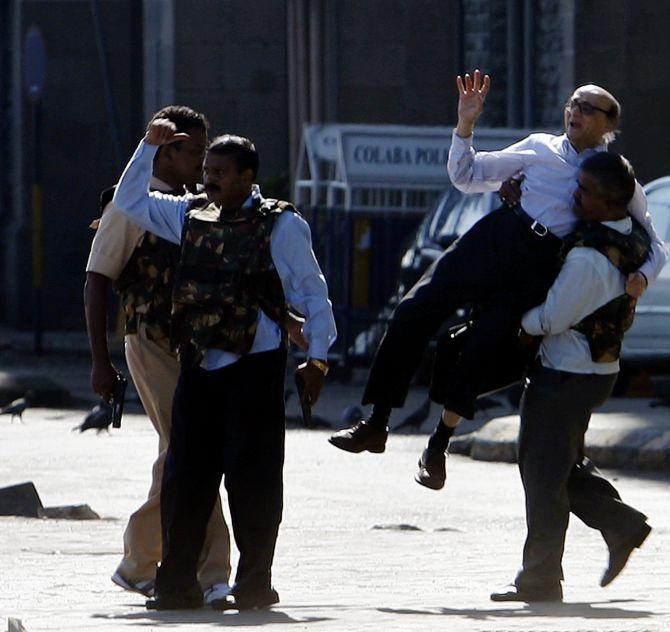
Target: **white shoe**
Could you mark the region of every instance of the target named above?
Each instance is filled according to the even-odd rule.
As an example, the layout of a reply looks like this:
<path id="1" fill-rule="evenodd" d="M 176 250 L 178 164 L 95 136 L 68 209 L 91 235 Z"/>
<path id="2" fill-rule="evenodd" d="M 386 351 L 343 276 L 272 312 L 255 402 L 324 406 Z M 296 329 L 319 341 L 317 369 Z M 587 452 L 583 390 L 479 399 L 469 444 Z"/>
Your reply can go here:
<path id="1" fill-rule="evenodd" d="M 231 593 L 231 588 L 228 583 L 220 582 L 222 583 L 217 583 L 211 586 L 204 591 L 204 601 L 205 605 L 211 605 L 212 601 L 223 599 Z"/>
<path id="2" fill-rule="evenodd" d="M 146 597 L 154 597 L 154 587 L 155 583 L 154 580 L 145 580 L 135 583 L 133 583 L 122 576 L 118 570 L 111 576 L 112 582 L 127 591 L 139 593 Z"/>

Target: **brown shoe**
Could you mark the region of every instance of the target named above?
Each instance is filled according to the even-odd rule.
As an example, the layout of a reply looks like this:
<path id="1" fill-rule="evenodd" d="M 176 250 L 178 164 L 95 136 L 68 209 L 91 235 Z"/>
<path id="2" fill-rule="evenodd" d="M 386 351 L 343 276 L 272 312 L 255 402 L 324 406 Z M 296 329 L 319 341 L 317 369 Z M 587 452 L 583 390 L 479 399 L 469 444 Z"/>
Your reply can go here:
<path id="1" fill-rule="evenodd" d="M 446 480 L 446 454 L 437 450 L 425 448 L 418 462 L 419 469 L 414 478 L 417 483 L 434 490 L 438 490 L 443 488 Z"/>
<path id="2" fill-rule="evenodd" d="M 600 584 L 603 587 L 608 585 L 618 576 L 625 566 L 634 549 L 640 547 L 651 531 L 651 527 L 647 523 L 643 523 L 637 532 L 620 541 L 616 544 L 609 547 L 609 561 L 608 566 L 603 575 Z"/>
<path id="3" fill-rule="evenodd" d="M 336 432 L 329 438 L 329 442 L 336 447 L 343 450 L 354 453 L 359 453 L 367 450 L 373 453 L 384 453 L 388 433 L 388 429 L 381 430 L 371 426 L 363 420 L 357 423 L 352 427 Z"/>

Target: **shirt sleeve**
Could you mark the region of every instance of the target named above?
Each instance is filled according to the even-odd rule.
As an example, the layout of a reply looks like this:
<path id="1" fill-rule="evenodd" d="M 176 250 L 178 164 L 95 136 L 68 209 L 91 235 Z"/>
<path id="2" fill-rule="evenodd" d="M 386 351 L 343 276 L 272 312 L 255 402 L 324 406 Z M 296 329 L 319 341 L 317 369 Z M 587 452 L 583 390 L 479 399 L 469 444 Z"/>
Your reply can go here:
<path id="1" fill-rule="evenodd" d="M 526 312 L 522 319 L 522 328 L 528 333 L 535 336 L 558 334 L 566 331 L 623 291 L 623 276 L 620 275 L 620 286 L 616 289 L 617 293 L 613 297 L 611 285 L 600 268 L 600 263 L 609 264 L 604 256 L 591 248 L 576 247 L 570 251 L 558 276 L 551 288 L 544 303 Z"/>
<path id="2" fill-rule="evenodd" d="M 153 160 L 158 147 L 141 141 L 122 174 L 115 191 L 113 202 L 121 211 L 141 227 L 171 242 L 179 244 L 185 215 L 192 200 L 192 195 L 176 196 L 159 192 L 149 192 L 149 185 L 153 168 Z"/>
<path id="3" fill-rule="evenodd" d="M 86 267 L 86 271 L 101 274 L 113 280 L 117 279 L 125 267 L 133 252 L 139 243 L 145 231 L 126 216 L 110 202 L 104 210 L 93 240 Z"/>
<path id="4" fill-rule="evenodd" d="M 471 193 L 495 191 L 499 189 L 503 181 L 520 171 L 527 165 L 529 160 L 535 153 L 532 149 L 532 138 L 528 137 L 502 150 L 487 152 L 477 152 L 473 146 L 473 136 L 462 138 L 454 130 L 448 158 L 447 169 L 449 177 L 456 188 L 465 193 Z"/>
<path id="5" fill-rule="evenodd" d="M 309 345 L 308 356 L 326 360 L 328 350 L 336 338 L 336 328 L 326 282 L 312 249 L 310 227 L 304 219 L 291 211 L 285 211 L 280 216 L 274 226 L 271 238 L 271 257 L 281 280 L 287 302 L 302 314 L 306 320 L 302 330 Z"/>
<path id="6" fill-rule="evenodd" d="M 639 272 L 643 273 L 649 284 L 656 280 L 668 260 L 668 251 L 666 246 L 654 228 L 650 214 L 647 209 L 647 203 L 646 196 L 640 184 L 636 181 L 636 189 L 628 208 L 629 212 L 637 221 L 641 223 L 651 238 L 651 252 L 644 264 L 640 267 Z"/>

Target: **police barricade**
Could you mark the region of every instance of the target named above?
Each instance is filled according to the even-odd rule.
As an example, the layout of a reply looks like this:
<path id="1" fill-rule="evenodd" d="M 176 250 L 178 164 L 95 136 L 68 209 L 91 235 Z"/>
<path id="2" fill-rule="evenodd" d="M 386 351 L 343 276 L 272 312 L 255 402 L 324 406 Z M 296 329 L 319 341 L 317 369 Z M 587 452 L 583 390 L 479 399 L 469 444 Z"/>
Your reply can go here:
<path id="1" fill-rule="evenodd" d="M 327 281 L 338 330 L 338 338 L 329 355 L 330 364 L 348 369 L 358 366 L 367 366 L 371 360 L 399 289 L 400 261 L 406 250 L 413 244 L 417 229 L 424 217 L 423 213 L 358 209 L 343 213 L 341 208 L 304 207 L 299 210 L 311 226 L 314 249 Z"/>

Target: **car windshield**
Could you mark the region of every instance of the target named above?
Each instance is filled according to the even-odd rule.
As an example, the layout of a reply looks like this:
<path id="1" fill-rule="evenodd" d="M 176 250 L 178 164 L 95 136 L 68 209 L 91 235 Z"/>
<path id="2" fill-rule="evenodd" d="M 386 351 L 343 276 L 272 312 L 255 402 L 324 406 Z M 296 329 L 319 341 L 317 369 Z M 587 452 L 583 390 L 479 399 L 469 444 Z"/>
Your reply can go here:
<path id="1" fill-rule="evenodd" d="M 423 225 L 421 233 L 421 242 L 436 242 L 441 234 L 443 234 L 443 227 L 449 216 L 452 209 L 459 199 L 464 195 L 453 186 L 441 197 L 434 211 L 428 217 Z"/>
<path id="2" fill-rule="evenodd" d="M 462 235 L 474 225 L 480 219 L 491 210 L 491 194 L 471 194 L 469 195 L 463 195 L 447 216 L 445 221 L 440 229 L 439 236 Z"/>

